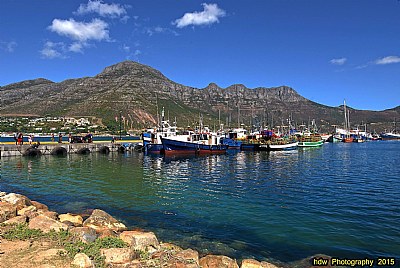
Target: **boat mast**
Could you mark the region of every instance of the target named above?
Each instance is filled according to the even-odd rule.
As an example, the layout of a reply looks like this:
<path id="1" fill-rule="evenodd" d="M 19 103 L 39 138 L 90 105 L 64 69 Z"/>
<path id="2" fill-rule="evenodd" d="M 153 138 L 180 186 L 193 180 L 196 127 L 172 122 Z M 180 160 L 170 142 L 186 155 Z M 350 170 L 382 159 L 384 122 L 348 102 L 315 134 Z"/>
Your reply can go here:
<path id="1" fill-rule="evenodd" d="M 346 137 L 347 137 L 349 131 L 348 129 L 348 125 L 347 116 L 346 103 L 344 99 L 344 109 L 345 123 Z"/>
<path id="2" fill-rule="evenodd" d="M 158 97 L 156 92 L 156 108 L 157 112 L 156 110 L 157 116 L 157 126 L 160 127 L 159 116 L 159 112 L 158 101 Z"/>

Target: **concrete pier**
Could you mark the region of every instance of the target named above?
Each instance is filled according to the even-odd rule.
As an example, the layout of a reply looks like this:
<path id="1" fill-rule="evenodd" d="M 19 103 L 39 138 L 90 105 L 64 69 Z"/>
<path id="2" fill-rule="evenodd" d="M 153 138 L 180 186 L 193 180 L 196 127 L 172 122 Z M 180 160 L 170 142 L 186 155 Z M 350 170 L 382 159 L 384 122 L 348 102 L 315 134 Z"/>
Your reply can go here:
<path id="1" fill-rule="evenodd" d="M 96 152 L 106 153 L 111 152 L 123 151 L 127 148 L 122 147 L 122 144 L 116 143 L 105 142 L 103 143 L 75 143 L 71 144 L 69 143 L 47 144 L 39 145 L 37 149 L 43 155 L 48 155 L 52 154 L 59 155 L 60 153 L 71 154 L 81 153 Z M 0 158 L 6 157 L 19 156 L 27 155 L 28 149 L 31 150 L 32 146 L 28 144 L 27 145 L 0 145 Z"/>

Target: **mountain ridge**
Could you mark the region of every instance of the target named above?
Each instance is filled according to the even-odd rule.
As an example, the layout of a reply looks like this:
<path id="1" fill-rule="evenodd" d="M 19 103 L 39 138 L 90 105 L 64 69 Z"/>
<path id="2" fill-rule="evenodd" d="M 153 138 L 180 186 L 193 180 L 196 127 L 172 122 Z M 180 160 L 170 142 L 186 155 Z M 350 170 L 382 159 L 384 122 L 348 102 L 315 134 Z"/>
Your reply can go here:
<path id="1" fill-rule="evenodd" d="M 344 115 L 341 107 L 331 107 L 311 101 L 302 96 L 294 89 L 288 86 L 248 88 L 242 84 L 236 84 L 223 88 L 212 82 L 203 88 L 198 88 L 187 86 L 174 82 L 152 67 L 131 61 L 125 61 L 106 67 L 98 74 L 92 77 L 69 79 L 56 83 L 43 78 L 23 81 L 0 87 L 0 115 L 9 114 L 19 110 L 30 111 L 34 114 L 71 116 L 84 115 L 100 117 L 110 127 L 115 127 L 114 117 L 120 112 L 131 122 L 130 126 L 136 128 L 149 127 L 157 123 L 157 105 L 160 109 L 164 106 L 172 118 L 176 117 L 184 125 L 192 125 L 198 123 L 201 113 L 206 124 L 215 125 L 217 121 L 232 126 L 243 125 L 269 125 L 286 124 L 289 117 L 294 121 L 301 123 L 316 119 L 318 125 L 324 125 L 328 128 L 334 125 L 340 125 L 343 120 Z M 391 123 L 400 114 L 400 106 L 382 111 L 374 111 L 351 109 L 351 117 L 355 123 L 370 122 L 382 129 Z"/>

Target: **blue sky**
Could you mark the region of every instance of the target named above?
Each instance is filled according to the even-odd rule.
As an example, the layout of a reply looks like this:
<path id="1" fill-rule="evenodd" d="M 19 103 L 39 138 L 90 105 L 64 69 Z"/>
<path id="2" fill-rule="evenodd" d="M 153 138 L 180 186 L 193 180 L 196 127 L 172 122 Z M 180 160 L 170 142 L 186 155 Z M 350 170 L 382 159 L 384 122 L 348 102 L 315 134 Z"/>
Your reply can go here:
<path id="1" fill-rule="evenodd" d="M 159 70 L 172 80 L 185 85 L 202 88 L 213 81 L 223 88 L 238 82 L 251 88 L 286 85 L 292 87 L 302 96 L 325 105 L 339 106 L 345 98 L 348 105 L 357 109 L 382 110 L 400 105 L 400 0 L 290 0 L 224 1 L 122 0 L 0 0 L 0 86 L 24 80 L 42 77 L 58 82 L 66 79 L 97 75 L 105 67 L 127 59 L 141 62 Z"/>

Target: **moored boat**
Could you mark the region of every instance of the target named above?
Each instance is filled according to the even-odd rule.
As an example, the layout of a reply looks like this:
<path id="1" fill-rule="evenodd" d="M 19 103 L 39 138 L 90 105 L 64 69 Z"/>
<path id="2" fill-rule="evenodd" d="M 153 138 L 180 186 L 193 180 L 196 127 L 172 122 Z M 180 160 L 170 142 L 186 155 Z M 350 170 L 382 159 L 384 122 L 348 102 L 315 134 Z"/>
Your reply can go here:
<path id="1" fill-rule="evenodd" d="M 164 147 L 161 141 L 161 137 L 170 137 L 175 136 L 177 135 L 176 126 L 172 126 L 170 125 L 168 120 L 164 120 L 164 108 L 162 111 L 162 118 L 161 123 L 159 127 L 154 129 L 149 129 L 144 133 L 142 135 L 144 150 L 147 153 L 159 154 L 163 153 Z"/>
<path id="2" fill-rule="evenodd" d="M 388 132 L 384 133 L 381 133 L 380 136 L 382 140 L 400 140 L 400 133 Z"/>
<path id="3" fill-rule="evenodd" d="M 238 129 L 234 129 L 225 134 L 225 137 L 221 138 L 222 144 L 228 145 L 228 148 L 231 149 L 241 149 L 241 147 L 243 140 L 246 138 L 247 132 L 248 131 L 242 128 L 236 128 Z"/>
<path id="4" fill-rule="evenodd" d="M 278 140 L 274 142 L 268 142 L 264 144 L 260 144 L 259 147 L 260 150 L 265 151 L 275 151 L 292 150 L 297 149 L 298 143 L 297 141 L 282 140 Z"/>
<path id="5" fill-rule="evenodd" d="M 168 137 L 161 137 L 162 142 L 165 155 L 186 154 L 221 154 L 225 153 L 228 148 L 228 145 L 221 144 L 220 138 L 217 134 L 203 133 L 196 133 L 189 131 L 189 132 L 179 135 Z"/>
<path id="6" fill-rule="evenodd" d="M 300 137 L 298 143 L 298 147 L 317 147 L 322 146 L 324 142 L 320 135 L 316 134 L 312 134 L 309 136 L 304 136 Z"/>

